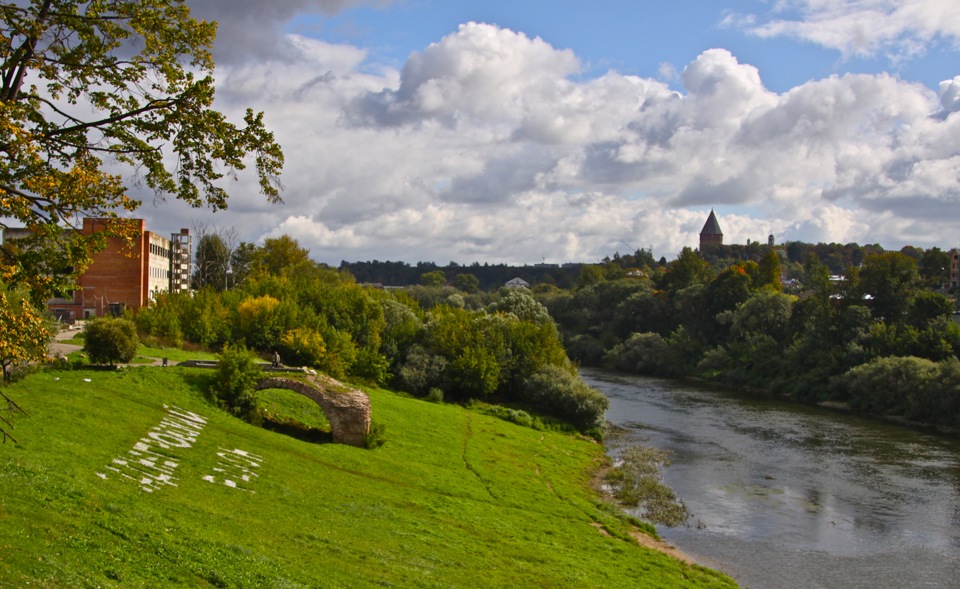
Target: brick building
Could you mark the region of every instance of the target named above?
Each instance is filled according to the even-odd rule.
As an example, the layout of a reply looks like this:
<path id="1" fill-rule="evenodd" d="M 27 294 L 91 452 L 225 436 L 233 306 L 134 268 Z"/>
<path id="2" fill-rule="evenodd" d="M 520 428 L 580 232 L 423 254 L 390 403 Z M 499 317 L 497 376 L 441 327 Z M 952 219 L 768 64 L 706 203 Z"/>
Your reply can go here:
<path id="1" fill-rule="evenodd" d="M 121 313 L 125 309 L 137 309 L 148 304 L 153 297 L 162 292 L 181 292 L 189 289 L 191 270 L 192 245 L 189 229 L 182 229 L 168 238 L 146 230 L 144 219 L 131 220 L 139 225 L 139 232 L 130 245 L 117 237 L 108 237 L 105 249 L 95 255 L 91 264 L 77 280 L 78 288 L 71 297 L 51 299 L 47 304 L 51 313 L 63 322 Z M 87 235 L 104 230 L 104 219 L 84 218 L 81 231 Z"/>

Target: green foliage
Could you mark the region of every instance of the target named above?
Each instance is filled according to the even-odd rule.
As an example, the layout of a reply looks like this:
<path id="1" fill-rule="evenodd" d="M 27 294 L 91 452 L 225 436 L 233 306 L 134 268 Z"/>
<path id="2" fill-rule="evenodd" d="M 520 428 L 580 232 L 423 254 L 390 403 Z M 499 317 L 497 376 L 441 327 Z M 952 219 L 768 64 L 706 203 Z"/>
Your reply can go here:
<path id="1" fill-rule="evenodd" d="M 676 374 L 672 348 L 663 337 L 655 333 L 635 333 L 626 340 L 615 345 L 606 355 L 605 362 L 618 369 L 641 374 L 667 376 Z"/>
<path id="2" fill-rule="evenodd" d="M 544 412 L 568 421 L 582 431 L 599 436 L 603 425 L 603 418 L 609 402 L 600 392 L 593 389 L 570 370 L 554 366 L 545 366 L 530 377 L 521 395 L 521 400 L 526 402 Z"/>
<path id="3" fill-rule="evenodd" d="M 94 364 L 107 364 L 111 365 L 130 362 L 136 355 L 139 340 L 135 323 L 129 319 L 105 317 L 89 321 L 86 326 L 83 350 Z"/>
<path id="4" fill-rule="evenodd" d="M 183 343 L 182 315 L 186 321 L 185 310 L 189 303 L 189 293 L 183 293 L 173 294 L 169 293 L 161 293 L 155 299 L 152 304 L 139 310 L 134 319 L 139 333 L 145 336 L 150 336 L 167 341 L 178 346 Z"/>
<path id="5" fill-rule="evenodd" d="M 465 274 L 457 274 L 454 279 L 454 287 L 467 293 L 476 293 L 479 289 L 479 280 L 474 274 L 463 273 Z"/>
<path id="6" fill-rule="evenodd" d="M 917 294 L 919 279 L 916 261 L 900 252 L 887 252 L 866 257 L 859 273 L 860 283 L 860 292 L 871 297 L 869 304 L 875 317 L 880 318 L 889 323 L 896 323 L 904 319 Z"/>
<path id="7" fill-rule="evenodd" d="M 852 408 L 860 412 L 878 415 L 904 415 L 908 413 L 911 400 L 914 392 L 930 387 L 935 383 L 939 375 L 938 365 L 930 360 L 912 357 L 883 357 L 856 367 L 844 374 L 839 386 L 844 387 L 848 401 Z"/>
<path id="8" fill-rule="evenodd" d="M 435 403 L 443 403 L 444 397 L 443 390 L 437 387 L 431 387 L 428 392 L 426 398 L 427 401 Z"/>
<path id="9" fill-rule="evenodd" d="M 326 351 L 325 343 L 322 337 L 317 331 L 300 326 L 286 332 L 281 336 L 278 351 L 285 364 L 295 366 L 314 367 L 318 365 Z"/>
<path id="10" fill-rule="evenodd" d="M 367 435 L 365 439 L 365 448 L 370 449 L 374 449 L 382 447 L 387 442 L 386 427 L 383 423 L 372 421 Z"/>
<path id="11" fill-rule="evenodd" d="M 230 268 L 230 249 L 222 236 L 216 233 L 204 233 L 199 237 L 195 250 L 195 257 L 193 281 L 193 289 L 198 290 L 208 287 L 218 290 L 225 290 L 229 287 L 228 280 L 228 275 Z"/>
<path id="12" fill-rule="evenodd" d="M 214 381 L 208 392 L 211 400 L 234 415 L 253 422 L 257 420 L 258 413 L 257 408 L 256 385 L 262 375 L 262 371 L 258 364 L 258 358 L 241 345 L 239 346 L 227 346 L 219 356 L 219 361 Z"/>
<path id="13" fill-rule="evenodd" d="M 688 247 L 684 247 L 680 253 L 677 259 L 667 264 L 666 270 L 661 279 L 660 288 L 673 292 L 695 285 L 710 282 L 711 272 L 709 265 L 694 251 Z"/>
<path id="14" fill-rule="evenodd" d="M 428 352 L 425 348 L 419 345 L 414 345 L 410 350 L 406 360 L 398 372 L 396 380 L 396 385 L 399 389 L 419 396 L 423 396 L 434 391 L 439 391 L 441 399 L 444 388 L 448 386 L 446 372 L 448 361 L 442 356 Z"/>
<path id="15" fill-rule="evenodd" d="M 377 351 L 369 348 L 358 349 L 350 371 L 351 376 L 352 375 L 379 386 L 386 384 L 389 379 L 389 364 L 387 359 Z"/>
<path id="16" fill-rule="evenodd" d="M 267 273 L 279 275 L 285 270 L 309 261 L 309 250 L 300 246 L 297 240 L 286 234 L 276 238 L 266 238 L 262 247 L 256 250 L 254 257 L 254 264 Z"/>
<path id="17" fill-rule="evenodd" d="M 447 282 L 443 272 L 439 270 L 427 272 L 421 275 L 420 280 L 420 285 L 431 287 L 438 287 L 442 286 Z"/>
<path id="18" fill-rule="evenodd" d="M 522 321 L 529 321 L 540 324 L 553 323 L 548 310 L 541 304 L 528 292 L 521 289 L 505 289 L 504 295 L 486 307 L 486 312 L 491 313 L 503 312 L 512 314 Z"/>
<path id="19" fill-rule="evenodd" d="M 54 331 L 50 321 L 29 301 L 29 294 L 24 287 L 9 289 L 0 281 L 0 335 L 0 368 L 3 374 L 3 380 L 8 381 L 11 376 L 13 367 L 26 363 L 43 361 L 46 357 L 48 343 L 53 339 Z"/>

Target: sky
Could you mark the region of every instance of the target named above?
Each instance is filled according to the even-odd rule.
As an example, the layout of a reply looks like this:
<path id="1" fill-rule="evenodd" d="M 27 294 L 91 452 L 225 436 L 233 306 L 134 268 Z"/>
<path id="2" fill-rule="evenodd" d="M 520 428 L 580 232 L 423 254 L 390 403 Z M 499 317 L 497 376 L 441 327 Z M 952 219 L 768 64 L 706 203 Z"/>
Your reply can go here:
<path id="1" fill-rule="evenodd" d="M 320 262 L 383 260 L 516 264 L 588 262 L 642 248 L 672 260 L 684 246 L 694 247 L 710 209 L 715 209 L 727 243 L 783 241 L 880 243 L 885 249 L 960 245 L 960 4 L 954 0 L 707 0 L 638 2 L 541 0 L 186 0 L 197 17 L 218 21 L 216 107 L 238 121 L 248 106 L 262 112 L 285 152 L 283 205 L 267 204 L 252 173 L 242 172 L 229 185 L 230 209 L 213 213 L 146 196 L 139 212 L 161 234 L 185 228 L 230 229 L 239 239 L 256 242 L 286 234 L 296 238 Z"/>

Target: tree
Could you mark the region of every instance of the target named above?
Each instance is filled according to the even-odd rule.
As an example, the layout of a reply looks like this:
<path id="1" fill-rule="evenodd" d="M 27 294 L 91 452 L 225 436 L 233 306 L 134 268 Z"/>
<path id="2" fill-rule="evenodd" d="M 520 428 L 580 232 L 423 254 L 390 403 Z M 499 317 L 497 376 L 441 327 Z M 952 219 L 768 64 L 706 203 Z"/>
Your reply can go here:
<path id="1" fill-rule="evenodd" d="M 228 276 L 231 253 L 227 244 L 221 236 L 215 233 L 205 233 L 199 238 L 196 249 L 193 282 L 193 289 L 198 290 L 206 286 L 222 291 L 228 287 Z"/>
<path id="2" fill-rule="evenodd" d="M 231 288 L 243 284 L 254 268 L 258 248 L 254 244 L 247 242 L 241 242 L 231 251 L 230 260 L 231 278 L 229 287 Z"/>
<path id="3" fill-rule="evenodd" d="M 288 235 L 283 235 L 277 238 L 266 238 L 264 244 L 256 253 L 255 258 L 263 270 L 269 273 L 279 275 L 286 268 L 309 261 L 309 250 L 300 246 L 297 240 Z"/>
<path id="4" fill-rule="evenodd" d="M 108 364 L 112 366 L 118 363 L 127 363 L 135 357 L 139 341 L 135 324 L 130 319 L 105 317 L 90 321 L 85 329 L 85 343 L 83 349 L 94 364 Z"/>
<path id="5" fill-rule="evenodd" d="M 782 271 L 780 256 L 774 248 L 768 248 L 759 264 L 757 283 L 753 287 L 758 288 L 767 285 L 778 291 L 782 289 L 781 275 Z"/>
<path id="6" fill-rule="evenodd" d="M 84 236 L 62 230 L 87 216 L 117 219 L 121 212 L 136 210 L 141 203 L 129 195 L 127 186 L 114 164 L 131 167 L 138 181 L 162 199 L 170 195 L 197 207 L 226 208 L 228 195 L 219 180 L 245 168 L 252 154 L 261 190 L 271 202 L 280 202 L 278 177 L 284 160 L 279 146 L 264 125 L 262 113 L 247 110 L 242 124 L 234 124 L 212 107 L 215 89 L 211 48 L 217 25 L 195 20 L 182 0 L 28 0 L 0 2 L 0 216 L 26 225 L 33 235 L 20 251 L 3 250 L 0 269 L 11 284 L 25 283 L 37 303 L 71 283 L 96 248 L 102 248 L 106 234 Z M 120 222 L 108 224 L 109 234 L 129 237 L 132 225 Z"/>
<path id="7" fill-rule="evenodd" d="M 879 254 L 867 256 L 860 272 L 860 288 L 863 293 L 872 297 L 869 303 L 876 318 L 881 318 L 890 324 L 901 321 L 912 304 L 918 290 L 919 278 L 916 260 L 899 252 L 887 252 Z"/>
<path id="8" fill-rule="evenodd" d="M 0 282 L 0 369 L 2 369 L 4 383 L 9 380 L 12 369 L 16 366 L 24 363 L 42 361 L 46 356 L 48 344 L 53 335 L 49 322 L 29 301 L 22 289 L 9 290 Z"/>
<path id="9" fill-rule="evenodd" d="M 928 288 L 937 288 L 949 283 L 950 278 L 951 260 L 950 254 L 941 250 L 940 248 L 934 247 L 923 252 L 919 264 L 919 273 L 925 284 Z"/>
<path id="10" fill-rule="evenodd" d="M 430 286 L 437 287 L 445 285 L 446 279 L 442 270 L 435 270 L 422 274 L 420 278 L 420 284 L 424 286 Z"/>
<path id="11" fill-rule="evenodd" d="M 467 273 L 455 275 L 454 282 L 454 286 L 458 289 L 467 293 L 476 293 L 479 289 L 479 280 L 475 275 Z"/>
<path id="12" fill-rule="evenodd" d="M 690 286 L 709 282 L 711 278 L 710 266 L 698 254 L 689 247 L 684 247 L 677 259 L 667 264 L 667 268 L 661 279 L 661 288 L 672 292 L 676 292 Z"/>

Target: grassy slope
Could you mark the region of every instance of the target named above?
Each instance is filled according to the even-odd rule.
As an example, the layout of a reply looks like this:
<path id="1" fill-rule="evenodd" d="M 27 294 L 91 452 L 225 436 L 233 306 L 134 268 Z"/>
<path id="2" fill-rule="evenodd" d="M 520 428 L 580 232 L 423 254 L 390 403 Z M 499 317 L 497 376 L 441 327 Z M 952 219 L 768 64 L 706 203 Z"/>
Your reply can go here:
<path id="1" fill-rule="evenodd" d="M 732 587 L 734 582 L 713 572 L 690 566 L 628 542 L 622 520 L 597 506 L 589 490 L 587 469 L 603 457 L 601 446 L 559 434 L 536 432 L 450 405 L 437 405 L 371 390 L 374 418 L 387 426 L 387 445 L 373 451 L 332 444 L 311 444 L 251 426 L 207 405 L 199 393 L 211 375 L 195 368 L 136 368 L 121 372 L 39 373 L 6 390 L 30 415 L 17 417 L 14 433 L 20 443 L 0 445 L 0 586 L 97 587 L 217 586 L 230 587 Z M 104 480 L 95 475 L 127 451 L 165 416 L 165 403 L 203 415 L 209 421 L 192 448 L 179 450 L 178 485 L 145 494 L 135 483 L 115 477 Z M 202 480 L 215 467 L 217 450 L 236 448 L 263 456 L 249 493 Z M 594 523 L 602 523 L 614 536 L 601 535 Z"/>

